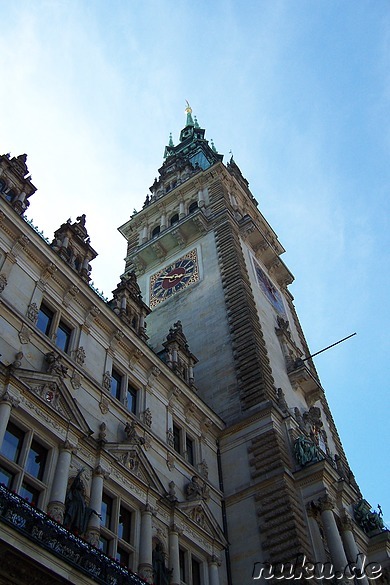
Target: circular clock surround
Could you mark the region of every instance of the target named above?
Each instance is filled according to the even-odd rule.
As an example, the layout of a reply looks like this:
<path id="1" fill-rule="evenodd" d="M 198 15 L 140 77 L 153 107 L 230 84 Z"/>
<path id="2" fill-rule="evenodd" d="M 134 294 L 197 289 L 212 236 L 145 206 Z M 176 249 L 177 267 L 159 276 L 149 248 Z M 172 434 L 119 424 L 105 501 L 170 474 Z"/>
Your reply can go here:
<path id="1" fill-rule="evenodd" d="M 199 279 L 197 259 L 196 251 L 195 250 L 180 258 L 151 277 L 150 295 L 151 293 L 150 303 L 151 307 L 155 306 Z"/>

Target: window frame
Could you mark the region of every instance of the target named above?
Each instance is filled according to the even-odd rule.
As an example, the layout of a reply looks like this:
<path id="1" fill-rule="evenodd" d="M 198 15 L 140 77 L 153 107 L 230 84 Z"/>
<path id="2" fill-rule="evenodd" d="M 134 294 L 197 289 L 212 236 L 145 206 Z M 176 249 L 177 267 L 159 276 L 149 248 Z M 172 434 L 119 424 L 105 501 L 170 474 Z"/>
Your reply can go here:
<path id="1" fill-rule="evenodd" d="M 38 318 L 35 324 L 38 330 L 50 340 L 53 342 L 57 350 L 71 356 L 75 343 L 76 335 L 79 325 L 71 323 L 64 311 L 54 306 L 43 297 L 41 301 L 38 313 Z M 39 316 L 41 312 L 49 318 L 49 323 L 45 330 L 38 326 Z M 66 341 L 64 346 L 57 344 L 58 330 L 62 327 L 61 331 L 66 332 Z"/>
<path id="2" fill-rule="evenodd" d="M 54 448 L 33 429 L 29 428 L 22 422 L 11 418 L 8 423 L 6 431 L 0 451 L 0 469 L 13 476 L 9 483 L 8 488 L 14 491 L 23 497 L 23 490 L 25 485 L 36 493 L 34 500 L 28 498 L 30 502 L 42 508 L 50 489 L 49 475 L 51 471 L 54 452 Z M 9 459 L 3 452 L 4 443 L 7 431 L 9 427 L 13 427 L 19 431 L 23 436 L 21 440 L 21 447 L 16 460 Z M 45 458 L 42 470 L 36 475 L 27 469 L 30 454 L 32 450 L 34 443 L 40 447 L 45 454 Z"/>
<path id="3" fill-rule="evenodd" d="M 99 548 L 108 555 L 116 559 L 122 564 L 118 556 L 118 550 L 128 555 L 128 560 L 125 564 L 126 568 L 133 570 L 136 568 L 132 566 L 135 562 L 136 550 L 135 537 L 136 539 L 137 512 L 120 494 L 114 494 L 109 490 L 104 489 L 102 499 L 102 504 L 105 498 L 111 502 L 111 514 L 108 526 L 104 524 L 100 523 L 100 539 L 106 543 L 105 549 L 99 545 Z M 129 539 L 127 540 L 119 536 L 120 517 L 122 509 L 129 514 L 130 521 L 129 532 Z"/>
<path id="4" fill-rule="evenodd" d="M 188 432 L 186 428 L 173 420 L 172 423 L 173 445 L 174 451 L 182 457 L 187 463 L 195 468 L 198 460 L 197 444 L 197 440 L 192 434 Z M 188 445 L 191 445 L 191 455 L 189 455 L 188 450 Z"/>

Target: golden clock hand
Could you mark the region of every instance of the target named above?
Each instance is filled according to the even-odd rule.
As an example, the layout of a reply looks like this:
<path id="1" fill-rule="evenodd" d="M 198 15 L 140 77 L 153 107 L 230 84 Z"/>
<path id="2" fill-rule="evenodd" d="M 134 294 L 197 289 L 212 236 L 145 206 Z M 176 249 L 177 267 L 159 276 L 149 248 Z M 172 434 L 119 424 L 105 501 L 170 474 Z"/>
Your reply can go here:
<path id="1" fill-rule="evenodd" d="M 166 279 L 170 282 L 181 278 L 185 275 L 181 274 L 174 274 L 172 275 L 167 275 L 167 276 L 163 278 Z"/>

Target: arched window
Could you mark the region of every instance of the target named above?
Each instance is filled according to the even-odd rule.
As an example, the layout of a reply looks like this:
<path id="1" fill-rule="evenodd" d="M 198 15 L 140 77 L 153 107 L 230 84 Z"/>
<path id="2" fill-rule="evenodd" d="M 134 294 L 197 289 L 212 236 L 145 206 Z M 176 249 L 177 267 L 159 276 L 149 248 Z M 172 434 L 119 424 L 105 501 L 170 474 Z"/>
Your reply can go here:
<path id="1" fill-rule="evenodd" d="M 193 201 L 189 206 L 188 211 L 189 214 L 193 213 L 198 207 L 198 203 L 197 201 Z"/>
<path id="2" fill-rule="evenodd" d="M 171 226 L 178 222 L 179 220 L 179 216 L 178 214 L 174 214 L 170 219 L 170 224 Z"/>
<path id="3" fill-rule="evenodd" d="M 4 180 L 0 179 L 0 193 L 3 193 L 6 187 L 6 184 Z"/>
<path id="4" fill-rule="evenodd" d="M 160 232 L 160 225 L 157 225 L 152 231 L 152 238 L 154 238 L 158 236 Z"/>

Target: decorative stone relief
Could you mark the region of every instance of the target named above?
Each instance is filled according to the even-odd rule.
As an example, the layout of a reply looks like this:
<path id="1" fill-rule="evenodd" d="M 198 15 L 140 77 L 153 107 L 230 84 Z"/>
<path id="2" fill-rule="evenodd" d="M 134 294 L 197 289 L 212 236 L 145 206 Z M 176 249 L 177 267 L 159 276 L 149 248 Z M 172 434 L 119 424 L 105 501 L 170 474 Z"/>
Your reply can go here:
<path id="1" fill-rule="evenodd" d="M 67 414 L 64 409 L 60 401 L 61 395 L 55 383 L 48 383 L 31 389 L 56 411 L 62 414 Z"/>
<path id="2" fill-rule="evenodd" d="M 38 319 L 39 310 L 37 305 L 34 301 L 33 303 L 29 304 L 26 315 L 29 320 L 35 325 Z"/>
<path id="3" fill-rule="evenodd" d="M 167 442 L 170 447 L 174 448 L 174 436 L 172 428 L 169 428 L 167 432 Z"/>
<path id="4" fill-rule="evenodd" d="M 139 457 L 137 452 L 134 448 L 133 450 L 126 451 L 126 452 L 119 456 L 118 460 L 127 468 L 135 474 L 137 474 L 139 469 Z"/>
<path id="5" fill-rule="evenodd" d="M 169 490 L 167 495 L 167 499 L 172 503 L 177 502 L 178 500 L 176 494 L 175 483 L 176 482 L 172 481 L 170 482 L 169 483 Z"/>
<path id="6" fill-rule="evenodd" d="M 190 514 L 190 518 L 198 525 L 205 530 L 208 526 L 207 519 L 203 509 L 201 505 L 194 507 Z"/>
<path id="7" fill-rule="evenodd" d="M 102 414 L 106 414 L 109 410 L 109 403 L 107 399 L 103 396 L 102 396 L 100 401 L 99 403 L 99 407 L 102 413 Z"/>
<path id="8" fill-rule="evenodd" d="M 111 375 L 109 371 L 106 371 L 103 376 L 103 379 L 102 384 L 104 389 L 108 391 L 110 390 L 111 386 Z"/>
<path id="9" fill-rule="evenodd" d="M 85 361 L 86 355 L 84 348 L 81 346 L 80 346 L 73 352 L 76 363 L 82 366 L 82 364 L 83 366 Z"/>
<path id="10" fill-rule="evenodd" d="M 7 285 L 7 279 L 4 273 L 0 273 L 0 293 L 2 293 Z"/>
<path id="11" fill-rule="evenodd" d="M 204 458 L 198 465 L 198 469 L 200 474 L 203 478 L 208 479 L 208 467 L 207 463 Z"/>
<path id="12" fill-rule="evenodd" d="M 107 427 L 105 422 L 102 422 L 99 427 L 98 441 L 100 446 L 104 446 L 104 445 L 107 441 L 106 436 L 107 438 L 107 434 L 106 429 Z"/>
<path id="13" fill-rule="evenodd" d="M 20 368 L 22 362 L 20 361 L 23 359 L 23 355 L 25 355 L 21 352 L 19 352 L 15 354 L 15 359 L 13 363 L 12 364 L 12 368 L 16 369 L 19 368 Z"/>
<path id="14" fill-rule="evenodd" d="M 168 453 L 166 462 L 167 466 L 170 471 L 175 468 L 175 460 L 174 456 L 170 453 Z"/>
<path id="15" fill-rule="evenodd" d="M 289 414 L 288 406 L 285 397 L 283 390 L 281 388 L 277 388 L 276 391 L 276 400 L 278 405 L 284 414 Z"/>
<path id="16" fill-rule="evenodd" d="M 75 370 L 74 371 L 71 380 L 70 380 L 73 387 L 73 388 L 77 390 L 78 389 L 81 387 L 81 383 L 82 379 L 79 373 Z"/>
<path id="17" fill-rule="evenodd" d="M 201 499 L 208 500 L 209 498 L 209 489 L 207 485 L 197 476 L 193 476 L 190 482 L 186 485 L 185 489 L 186 499 L 191 500 Z"/>
<path id="18" fill-rule="evenodd" d="M 150 409 L 148 407 L 143 413 L 143 421 L 150 429 L 152 425 L 152 414 Z"/>
<path id="19" fill-rule="evenodd" d="M 124 430 L 127 438 L 126 441 L 127 442 L 134 445 L 144 445 L 145 443 L 145 438 L 141 437 L 137 434 L 136 429 L 135 423 L 136 422 L 132 421 L 130 422 L 126 422 Z"/>
<path id="20" fill-rule="evenodd" d="M 65 365 L 63 365 L 61 356 L 52 351 L 45 355 L 45 360 L 47 363 L 47 373 L 51 374 L 56 375 L 62 378 L 66 377 L 68 369 Z"/>
<path id="21" fill-rule="evenodd" d="M 26 344 L 30 342 L 31 331 L 24 323 L 18 335 L 19 337 L 19 339 L 22 344 Z"/>

